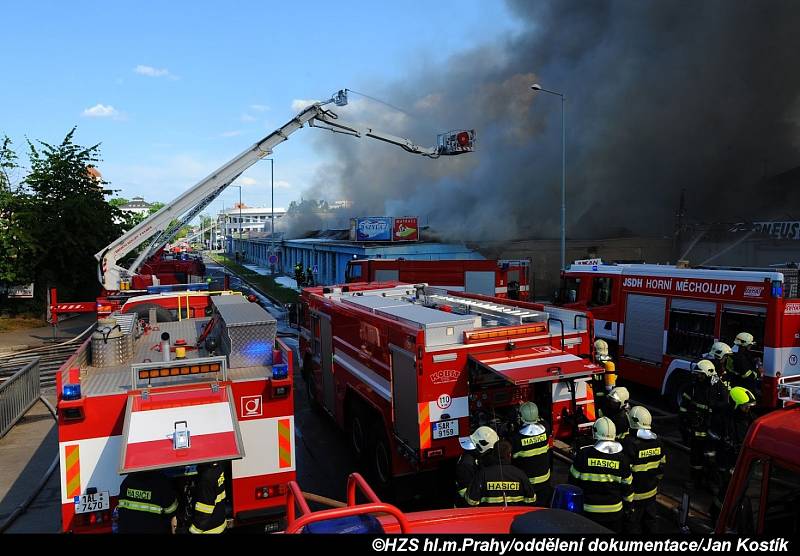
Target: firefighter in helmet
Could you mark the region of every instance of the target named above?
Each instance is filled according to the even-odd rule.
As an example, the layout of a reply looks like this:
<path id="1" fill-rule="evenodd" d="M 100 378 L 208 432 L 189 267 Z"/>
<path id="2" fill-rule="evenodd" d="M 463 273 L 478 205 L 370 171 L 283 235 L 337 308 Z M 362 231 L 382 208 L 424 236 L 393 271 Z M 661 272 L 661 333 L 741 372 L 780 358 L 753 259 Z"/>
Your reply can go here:
<path id="1" fill-rule="evenodd" d="M 511 437 L 513 463 L 525 472 L 536 494 L 536 499 L 540 505 L 549 505 L 552 495 L 549 483 L 551 471 L 552 459 L 550 447 L 552 441 L 548 424 L 541 419 L 537 405 L 532 402 L 524 402 L 519 408 L 519 416 L 522 426 Z"/>
<path id="2" fill-rule="evenodd" d="M 304 277 L 301 263 L 297 262 L 294 267 L 294 271 L 295 279 L 298 287 L 302 287 L 304 284 Z"/>
<path id="3" fill-rule="evenodd" d="M 628 433 L 629 425 L 627 413 L 629 407 L 628 403 L 630 396 L 626 387 L 614 387 L 605 398 L 599 415 L 609 418 L 615 424 L 616 435 L 618 440 L 624 437 Z"/>
<path id="4" fill-rule="evenodd" d="M 630 428 L 630 432 L 622 442 L 624 450 L 630 461 L 633 478 L 633 501 L 631 513 L 631 533 L 642 533 L 653 534 L 657 533 L 658 516 L 656 506 L 656 496 L 659 484 L 663 477 L 666 458 L 662 442 L 651 429 L 652 423 L 652 417 L 649 411 L 643 406 L 634 406 L 628 414 Z"/>
<path id="5" fill-rule="evenodd" d="M 314 285 L 314 278 L 311 266 L 308 266 L 306 270 L 306 286 L 310 287 Z"/>
<path id="6" fill-rule="evenodd" d="M 608 417 L 600 417 L 593 425 L 594 444 L 579 449 L 570 468 L 569 483 L 582 488 L 584 496 L 584 514 L 596 522 L 618 533 L 622 532 L 625 515 L 629 515 L 633 498 L 633 478 L 628 457 L 624 452 L 622 445 L 616 441 L 616 430 L 613 422 Z"/>
<path id="7" fill-rule="evenodd" d="M 734 471 L 735 464 L 747 433 L 754 419 L 752 411 L 756 404 L 756 398 L 752 392 L 740 386 L 736 386 L 730 389 L 728 401 L 728 411 L 726 415 L 724 434 L 718 444 L 716 460 L 717 464 L 718 480 L 711 508 L 710 515 L 714 520 L 719 515 L 727 488 Z"/>
<path id="8" fill-rule="evenodd" d="M 760 362 L 756 356 L 752 353 L 752 348 L 755 344 L 753 335 L 747 332 L 740 332 L 736 337 L 734 341 L 733 353 L 730 359 L 730 364 L 728 370 L 731 386 L 741 386 L 749 390 L 754 393 L 758 393 L 758 385 L 760 377 L 759 372 Z"/>
<path id="9" fill-rule="evenodd" d="M 594 342 L 593 361 L 599 366 L 603 367 L 603 371 L 592 374 L 592 388 L 596 407 L 602 407 L 607 393 L 612 389 L 616 379 L 615 366 L 610 356 L 608 343 L 604 339 L 599 339 Z"/>
<path id="10" fill-rule="evenodd" d="M 195 534 L 216 534 L 223 533 L 226 527 L 226 511 L 225 506 L 226 494 L 224 466 L 217 462 L 197 465 L 197 476 L 192 494 L 193 510 L 189 532 Z"/>
<path id="11" fill-rule="evenodd" d="M 178 502 L 176 493 L 168 479 L 161 471 L 142 471 L 128 474 L 121 483 L 118 505 L 118 532 L 138 534 L 155 533 L 168 534 L 174 532 L 176 512 L 178 508 Z"/>
<path id="12" fill-rule="evenodd" d="M 459 458 L 456 464 L 455 474 L 456 492 L 455 503 L 456 507 L 467 507 L 466 497 L 467 491 L 479 469 L 479 459 L 480 453 L 473 441 L 471 436 L 459 438 L 459 443 L 464 451 Z"/>
<path id="13" fill-rule="evenodd" d="M 716 374 L 713 363 L 707 360 L 701 360 L 695 366 L 695 371 L 691 382 L 682 394 L 679 412 L 679 419 L 681 427 L 687 433 L 690 450 L 690 479 L 696 486 L 703 483 L 705 460 L 708 443 L 708 434 L 710 415 L 709 401 L 710 397 L 711 380 Z"/>
<path id="14" fill-rule="evenodd" d="M 499 440 L 499 436 L 491 427 L 481 426 L 470 436 L 480 455 L 480 467 L 466 493 L 465 499 L 470 506 L 496 506 L 533 504 L 536 500 L 535 492 L 524 471 L 515 466 L 511 462 L 511 446 L 508 442 Z"/>
<path id="15" fill-rule="evenodd" d="M 712 361 L 715 367 L 717 375 L 722 379 L 724 379 L 730 365 L 729 362 L 733 353 L 731 347 L 726 343 L 719 341 L 713 343 L 711 348 L 708 353 L 704 354 L 702 358 Z"/>

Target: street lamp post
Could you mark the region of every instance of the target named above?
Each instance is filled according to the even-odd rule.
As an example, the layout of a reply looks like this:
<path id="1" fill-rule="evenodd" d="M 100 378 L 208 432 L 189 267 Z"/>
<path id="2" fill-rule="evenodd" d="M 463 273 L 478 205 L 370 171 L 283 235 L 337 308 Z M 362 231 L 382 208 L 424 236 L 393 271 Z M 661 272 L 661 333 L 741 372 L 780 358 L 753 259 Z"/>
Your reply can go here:
<path id="1" fill-rule="evenodd" d="M 561 269 L 566 269 L 566 243 L 565 239 L 566 233 L 566 200 L 565 177 L 565 98 L 564 94 L 542 88 L 539 84 L 532 84 L 531 89 L 544 92 L 561 97 L 561 106 L 562 150 L 562 159 L 561 210 Z"/>
<path id="2" fill-rule="evenodd" d="M 270 158 L 265 159 L 269 160 L 271 164 L 271 216 L 270 257 L 275 254 L 274 233 L 275 232 L 274 221 L 274 159 Z M 270 262 L 271 273 L 274 274 L 274 264 Z"/>

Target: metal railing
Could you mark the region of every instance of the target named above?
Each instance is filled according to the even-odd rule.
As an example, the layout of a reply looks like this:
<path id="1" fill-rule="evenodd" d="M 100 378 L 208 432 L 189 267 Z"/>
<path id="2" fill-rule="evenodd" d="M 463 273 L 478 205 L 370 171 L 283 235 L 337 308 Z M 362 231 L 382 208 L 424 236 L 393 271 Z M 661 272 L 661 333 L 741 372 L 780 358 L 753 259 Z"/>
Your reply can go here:
<path id="1" fill-rule="evenodd" d="M 40 397 L 41 393 L 40 380 L 40 358 L 38 357 L 29 362 L 0 385 L 0 438 L 2 438 L 36 402 Z"/>

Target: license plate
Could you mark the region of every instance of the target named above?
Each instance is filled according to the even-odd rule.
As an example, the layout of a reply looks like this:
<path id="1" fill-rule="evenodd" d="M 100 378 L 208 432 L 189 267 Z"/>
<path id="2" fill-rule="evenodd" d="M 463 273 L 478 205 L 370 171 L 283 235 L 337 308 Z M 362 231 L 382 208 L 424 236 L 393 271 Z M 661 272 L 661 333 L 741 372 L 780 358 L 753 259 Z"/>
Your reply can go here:
<path id="1" fill-rule="evenodd" d="M 452 420 L 441 421 L 432 423 L 433 427 L 433 439 L 439 439 L 458 436 L 459 432 L 457 418 Z"/>
<path id="2" fill-rule="evenodd" d="M 75 514 L 88 513 L 97 511 L 108 510 L 110 507 L 110 499 L 108 491 L 104 491 L 91 494 L 84 494 L 74 497 L 75 509 Z"/>

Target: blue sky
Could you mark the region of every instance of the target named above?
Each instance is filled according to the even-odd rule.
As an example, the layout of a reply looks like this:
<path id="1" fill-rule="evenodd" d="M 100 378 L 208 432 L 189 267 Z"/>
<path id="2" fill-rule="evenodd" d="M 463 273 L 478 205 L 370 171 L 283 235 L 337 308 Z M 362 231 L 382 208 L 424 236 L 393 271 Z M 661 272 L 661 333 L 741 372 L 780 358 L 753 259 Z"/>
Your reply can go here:
<path id="1" fill-rule="evenodd" d="M 143 195 L 147 200 L 168 201 L 291 117 L 294 100 L 320 99 L 343 87 L 369 93 L 381 84 L 396 81 L 422 64 L 444 63 L 450 55 L 515 31 L 515 19 L 500 0 L 461 0 L 457 2 L 273 2 L 222 2 L 216 1 L 170 2 L 44 2 L 4 2 L 0 46 L 4 55 L 0 110 L 0 134 L 9 135 L 22 155 L 26 138 L 58 142 L 73 125 L 78 125 L 76 141 L 87 146 L 101 141 L 103 160 L 99 169 L 121 196 Z M 275 205 L 281 207 L 298 198 L 325 157 L 314 151 L 313 130 L 302 130 L 275 150 Z M 269 206 L 269 162 L 259 162 L 243 178 L 243 201 L 249 206 Z M 211 208 L 215 210 L 237 201 L 239 189 L 229 188 Z"/>

